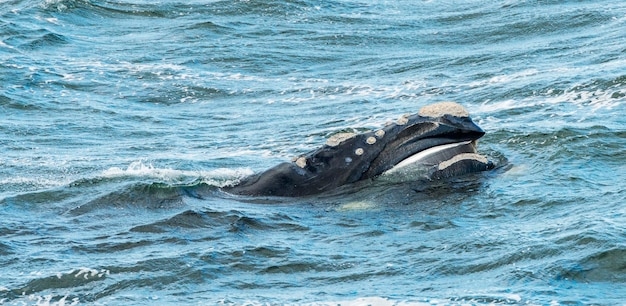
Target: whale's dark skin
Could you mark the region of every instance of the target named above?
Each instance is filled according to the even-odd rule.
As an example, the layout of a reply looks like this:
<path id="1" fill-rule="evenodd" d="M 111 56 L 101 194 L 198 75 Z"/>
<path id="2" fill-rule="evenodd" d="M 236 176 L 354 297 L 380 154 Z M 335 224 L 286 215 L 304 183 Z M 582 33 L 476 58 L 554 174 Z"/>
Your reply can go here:
<path id="1" fill-rule="evenodd" d="M 373 178 L 382 174 L 410 156 L 436 146 L 478 140 L 485 132 L 463 113 L 454 113 L 437 115 L 429 114 L 419 114 L 401 117 L 398 122 L 389 124 L 380 130 L 359 134 L 340 141 L 330 141 L 322 147 L 303 155 L 291 162 L 282 163 L 261 173 L 247 177 L 235 186 L 224 188 L 227 193 L 255 196 L 277 196 L 294 197 L 318 194 L 348 184 Z M 436 178 L 490 169 L 494 165 L 480 158 L 461 159 L 447 163 L 445 169 L 434 169 L 432 175 Z M 448 156 L 440 160 L 449 160 Z M 473 141 L 471 148 L 475 150 Z M 454 104 L 464 110 L 460 105 Z"/>

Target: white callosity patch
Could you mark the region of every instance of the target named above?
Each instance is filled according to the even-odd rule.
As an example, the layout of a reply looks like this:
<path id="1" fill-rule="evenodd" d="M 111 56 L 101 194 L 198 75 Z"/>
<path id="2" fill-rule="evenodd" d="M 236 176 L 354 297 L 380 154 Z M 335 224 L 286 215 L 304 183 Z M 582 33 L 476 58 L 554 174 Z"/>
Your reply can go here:
<path id="1" fill-rule="evenodd" d="M 301 168 L 305 168 L 307 164 L 307 161 L 305 157 L 298 157 L 295 162 L 297 166 Z"/>
<path id="2" fill-rule="evenodd" d="M 436 118 L 441 117 L 445 115 L 450 115 L 458 117 L 469 117 L 469 112 L 461 105 L 455 102 L 442 102 L 425 106 L 420 109 L 418 115 L 425 117 L 429 117 Z"/>
<path id="3" fill-rule="evenodd" d="M 396 122 L 397 125 L 404 125 L 408 123 L 408 116 L 409 118 L 410 114 L 405 114 L 401 116 L 400 116 Z"/>
<path id="4" fill-rule="evenodd" d="M 485 164 L 489 162 L 488 161 L 487 158 L 481 155 L 473 153 L 464 153 L 456 155 L 454 157 L 448 160 L 441 162 L 438 166 L 438 170 L 443 170 L 463 160 L 475 160 Z"/>
<path id="5" fill-rule="evenodd" d="M 348 133 L 338 133 L 333 135 L 327 140 L 326 145 L 331 146 L 336 146 L 345 141 L 357 135 L 356 133 L 352 133 L 346 132 Z"/>

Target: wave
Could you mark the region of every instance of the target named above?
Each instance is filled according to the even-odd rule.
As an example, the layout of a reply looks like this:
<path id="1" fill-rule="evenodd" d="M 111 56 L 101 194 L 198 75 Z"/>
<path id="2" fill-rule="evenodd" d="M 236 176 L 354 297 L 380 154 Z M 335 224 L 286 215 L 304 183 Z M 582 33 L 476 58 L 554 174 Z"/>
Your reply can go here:
<path id="1" fill-rule="evenodd" d="M 70 297 L 70 294 L 56 296 L 51 294 L 47 295 L 39 295 L 36 293 L 46 292 L 51 290 L 68 289 L 89 285 L 87 284 L 100 281 L 109 277 L 110 271 L 103 269 L 95 269 L 82 267 L 65 272 L 60 272 L 55 275 L 38 278 L 34 278 L 21 287 L 13 289 L 0 287 L 0 303 L 7 300 L 11 301 L 20 297 L 24 297 L 37 305 L 64 305 L 69 302 L 69 305 L 75 305 L 79 302 L 79 298 L 75 297 Z"/>
<path id="2" fill-rule="evenodd" d="M 30 26 L 18 22 L 10 23 L 6 23 L 0 22 L 0 47 L 18 50 L 18 52 L 12 51 L 13 54 L 24 52 L 37 51 L 44 49 L 65 45 L 73 42 L 71 37 L 47 28 L 46 27 Z M 9 60 L 9 64 L 12 64 L 13 60 Z M 4 62 L 0 67 L 4 68 Z"/>
<path id="3" fill-rule="evenodd" d="M 70 214 L 83 214 L 96 209 L 106 208 L 133 207 L 148 209 L 173 208 L 184 205 L 186 197 L 202 199 L 216 189 L 234 184 L 244 177 L 252 174 L 251 169 L 232 169 L 224 168 L 205 171 L 178 170 L 167 168 L 157 168 L 142 161 L 137 161 L 132 163 L 125 169 L 114 167 L 105 170 L 94 178 L 77 180 L 71 184 L 71 188 L 85 188 L 92 189 L 94 184 L 106 186 L 99 196 L 71 209 Z"/>
<path id="4" fill-rule="evenodd" d="M 194 13 L 201 12 L 205 14 L 224 16 L 260 15 L 261 16 L 286 16 L 300 12 L 316 9 L 316 6 L 311 3 L 304 1 L 283 0 L 261 1 L 254 0 L 236 1 L 213 1 L 207 4 L 203 4 L 187 3 L 175 1 L 170 3 L 129 3 L 121 1 L 110 0 L 104 1 L 80 0 L 44 0 L 41 4 L 42 8 L 49 11 L 60 12 L 68 12 L 79 9 L 87 9 L 93 12 L 113 16 L 132 16 L 162 18 L 176 18 L 187 14 L 193 11 Z"/>
<path id="5" fill-rule="evenodd" d="M 107 179 L 122 178 L 145 178 L 156 179 L 160 182 L 167 183 L 181 183 L 188 182 L 190 179 L 213 186 L 222 187 L 234 184 L 243 177 L 253 174 L 252 170 L 248 168 L 242 169 L 237 169 L 223 168 L 212 170 L 179 170 L 168 168 L 157 168 L 150 164 L 143 161 L 134 161 L 125 169 L 117 167 L 112 167 L 103 171 L 98 177 Z"/>
<path id="6" fill-rule="evenodd" d="M 626 131 L 601 125 L 583 126 L 562 126 L 555 128 L 547 124 L 543 130 L 527 130 L 513 131 L 505 128 L 486 134 L 484 138 L 488 146 L 503 149 L 503 145 L 516 150 L 516 154 L 527 154 L 531 156 L 541 156 L 540 160 L 559 164 L 565 162 L 569 163 L 575 161 L 581 162 L 593 157 L 595 161 L 608 163 L 613 167 L 617 167 L 624 162 L 625 150 L 620 144 L 626 136 Z"/>
<path id="7" fill-rule="evenodd" d="M 607 282 L 610 283 L 622 283 L 626 284 L 626 248 L 622 247 L 616 247 L 608 249 L 601 249 L 578 260 L 567 260 L 560 262 L 557 266 L 547 269 L 556 276 L 553 276 L 559 280 L 566 280 L 587 283 Z"/>
<path id="8" fill-rule="evenodd" d="M 47 11 L 65 13 L 80 10 L 84 12 L 81 14 L 89 13 L 93 13 L 106 15 L 110 17 L 119 16 L 121 17 L 126 16 L 160 17 L 161 18 L 177 16 L 176 12 L 172 8 L 176 6 L 145 4 L 141 5 L 116 1 L 102 1 L 80 0 L 44 0 L 41 4 L 41 8 Z"/>
<path id="9" fill-rule="evenodd" d="M 80 178 L 73 180 L 69 178 L 43 178 L 39 176 L 17 176 L 5 178 L 0 180 L 3 189 L 11 192 L 4 198 L 0 200 L 0 204 L 10 204 L 19 207 L 29 207 L 34 208 L 51 203 L 55 203 L 61 207 L 69 205 L 74 207 L 69 209 L 69 213 L 82 214 L 97 208 L 133 207 L 151 209 L 173 207 L 183 204 L 185 197 L 202 198 L 218 188 L 234 184 L 244 177 L 253 174 L 252 170 L 245 168 L 220 168 L 212 170 L 179 170 L 168 168 L 159 168 L 143 161 L 137 161 L 131 163 L 127 168 L 111 167 L 92 176 Z"/>
<path id="10" fill-rule="evenodd" d="M 539 78 L 537 83 L 531 83 L 526 87 L 525 94 L 515 95 L 515 99 L 492 97 L 484 102 L 475 110 L 479 113 L 485 113 L 493 116 L 501 112 L 508 112 L 514 110 L 518 110 L 522 112 L 528 112 L 534 108 L 567 103 L 588 108 L 592 113 L 599 110 L 612 111 L 623 105 L 626 94 L 626 76 L 619 75 L 612 78 L 599 78 L 563 87 L 559 84 L 539 84 L 543 78 Z M 515 82 L 519 84 L 521 78 L 529 77 L 538 73 L 535 69 L 515 74 L 498 76 L 475 83 L 471 83 L 469 87 L 488 86 L 498 83 L 508 83 Z M 543 71 L 539 73 L 547 74 L 578 74 L 580 68 L 563 69 L 558 68 L 551 71 Z"/>
<path id="11" fill-rule="evenodd" d="M 288 216 L 280 213 L 275 213 L 268 216 L 257 216 L 251 215 L 235 210 L 220 211 L 214 210 L 203 210 L 199 211 L 191 210 L 185 210 L 175 215 L 157 221 L 136 226 L 129 230 L 132 232 L 145 233 L 165 233 L 182 228 L 193 229 L 212 229 L 214 233 L 234 233 L 249 234 L 252 232 L 266 232 L 273 231 L 296 232 L 307 231 L 310 229 Z M 221 237 L 213 237 L 213 239 L 218 239 Z"/>

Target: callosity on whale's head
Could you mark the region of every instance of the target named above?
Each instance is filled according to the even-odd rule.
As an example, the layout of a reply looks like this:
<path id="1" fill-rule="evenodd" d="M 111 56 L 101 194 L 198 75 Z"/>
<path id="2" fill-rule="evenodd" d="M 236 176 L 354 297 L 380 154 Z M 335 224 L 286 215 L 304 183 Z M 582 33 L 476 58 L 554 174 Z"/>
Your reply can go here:
<path id="1" fill-rule="evenodd" d="M 236 194 L 286 196 L 301 196 L 315 194 L 330 190 L 343 185 L 371 178 L 411 163 L 419 163 L 434 166 L 433 178 L 478 170 L 485 170 L 489 166 L 480 166 L 484 158 L 476 154 L 475 148 L 476 140 L 484 135 L 484 131 L 471 120 L 466 109 L 455 102 L 443 102 L 423 107 L 417 114 L 401 116 L 395 123 L 390 123 L 381 129 L 361 134 L 340 133 L 330 138 L 324 146 L 294 159 L 291 163 L 282 163 L 264 172 L 246 178 L 226 191 Z"/>

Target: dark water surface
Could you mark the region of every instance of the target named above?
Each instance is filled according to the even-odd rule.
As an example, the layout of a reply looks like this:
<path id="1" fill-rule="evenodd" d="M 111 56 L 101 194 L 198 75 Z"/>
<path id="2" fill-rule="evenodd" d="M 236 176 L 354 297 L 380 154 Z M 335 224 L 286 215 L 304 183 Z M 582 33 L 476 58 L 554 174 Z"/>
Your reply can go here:
<path id="1" fill-rule="evenodd" d="M 626 301 L 626 4 L 619 1 L 276 1 L 4 0 L 0 6 L 0 305 L 244 304 L 389 305 L 398 304 L 618 304 Z M 486 132 L 479 148 L 502 166 L 495 171 L 432 184 L 376 182 L 319 197 L 284 200 L 236 197 L 221 192 L 218 188 L 319 146 L 333 133 L 346 128 L 371 129 L 430 103 L 449 100 L 462 103 Z"/>

